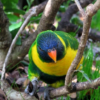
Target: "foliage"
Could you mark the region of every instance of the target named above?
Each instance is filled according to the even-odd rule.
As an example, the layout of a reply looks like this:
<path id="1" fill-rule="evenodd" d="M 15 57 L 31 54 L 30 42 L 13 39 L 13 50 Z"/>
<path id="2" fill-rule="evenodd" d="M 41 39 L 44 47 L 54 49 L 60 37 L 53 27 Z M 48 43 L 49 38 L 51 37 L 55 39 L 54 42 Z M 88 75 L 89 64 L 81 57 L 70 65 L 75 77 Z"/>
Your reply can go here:
<path id="1" fill-rule="evenodd" d="M 95 68 L 95 70 L 91 70 L 95 67 L 92 66 L 93 62 L 93 58 L 94 60 L 93 56 L 93 52 L 92 43 L 91 46 L 88 50 L 85 51 L 84 56 L 84 60 L 82 66 L 82 71 L 83 72 L 79 71 L 81 73 L 78 73 L 78 81 L 83 82 L 88 80 L 90 83 L 91 81 L 90 80 L 93 80 L 99 77 L 100 76 L 99 72 L 100 68 L 100 62 L 99 64 L 100 61 L 96 61 Z M 80 92 L 79 91 L 79 95 L 78 100 L 99 100 L 100 88 L 100 87 L 94 90 L 94 89 L 85 90 Z"/>
<path id="2" fill-rule="evenodd" d="M 20 0 L 1 0 L 1 1 L 3 4 L 3 8 L 9 20 L 10 25 L 9 28 L 10 33 L 11 31 L 12 37 L 13 38 L 14 38 L 22 24 L 24 20 L 23 17 L 26 12 L 31 8 L 31 5 L 34 0 L 27 0 L 27 5 L 22 8 L 25 10 L 21 10 L 18 6 L 18 1 Z M 81 82 L 87 81 L 91 82 L 91 80 L 98 78 L 100 75 L 99 71 L 100 69 L 100 61 L 95 61 L 96 70 L 93 71 L 92 69 L 93 59 L 94 59 L 93 56 L 94 56 L 93 53 L 92 43 L 91 46 L 88 50 L 85 50 L 84 55 L 84 60 L 82 66 L 82 70 L 77 70 L 79 71 L 78 76 L 78 81 Z M 79 92 L 78 99 L 79 100 L 99 100 L 100 88 L 100 87 L 94 90 L 92 89 L 86 90 Z M 99 25 L 100 19 L 100 12 L 99 10 L 93 18 L 91 24 L 91 28 L 98 29 L 96 30 L 100 31 L 100 23 Z M 79 28 L 82 27 L 82 21 L 80 21 L 79 16 L 74 16 L 72 17 L 70 22 L 79 26 Z M 69 5 L 72 1 L 68 0 L 69 1 L 64 3 L 60 6 L 59 11 L 60 12 L 65 12 Z M 42 15 L 42 13 L 37 16 L 31 18 L 29 23 L 28 25 L 29 27 L 32 22 L 33 24 L 33 21 L 38 24 L 40 19 Z M 20 35 L 16 43 L 17 45 L 21 45 L 21 37 Z M 77 30 L 76 32 L 70 32 L 70 33 L 74 38 L 76 35 Z M 58 21 L 62 18 L 59 18 L 59 16 L 56 16 L 56 20 Z M 70 98 L 66 99 L 69 100 L 69 99 Z"/>
<path id="3" fill-rule="evenodd" d="M 71 2 L 72 1 L 68 0 L 69 1 L 65 2 L 60 6 L 59 11 L 61 12 L 65 12 Z"/>
<path id="4" fill-rule="evenodd" d="M 100 20 L 100 9 L 93 17 L 91 24 L 91 27 L 98 30 L 99 32 L 100 30 L 100 22 L 99 24 Z"/>
<path id="5" fill-rule="evenodd" d="M 9 26 L 9 30 L 12 35 L 12 38 L 14 38 L 22 24 L 24 20 L 23 17 L 26 12 L 30 9 L 31 5 L 34 0 L 27 0 L 27 4 L 29 4 L 23 7 L 23 8 L 27 10 L 21 10 L 18 5 L 18 1 L 20 0 L 10 0 L 10 3 L 9 0 L 1 0 L 2 4 L 3 4 L 3 8 L 9 20 L 10 25 Z M 37 15 L 39 16 L 33 17 L 31 18 L 29 24 L 28 25 L 32 24 L 30 23 L 34 21 L 34 22 L 39 23 L 39 21 L 41 17 L 42 14 Z M 17 45 L 21 45 L 21 40 L 22 42 L 21 37 L 20 35 L 16 43 Z"/>
<path id="6" fill-rule="evenodd" d="M 26 0 L 28 5 L 24 6 L 23 10 L 24 9 L 25 9 L 29 10 L 31 7 L 31 5 L 34 0 Z"/>

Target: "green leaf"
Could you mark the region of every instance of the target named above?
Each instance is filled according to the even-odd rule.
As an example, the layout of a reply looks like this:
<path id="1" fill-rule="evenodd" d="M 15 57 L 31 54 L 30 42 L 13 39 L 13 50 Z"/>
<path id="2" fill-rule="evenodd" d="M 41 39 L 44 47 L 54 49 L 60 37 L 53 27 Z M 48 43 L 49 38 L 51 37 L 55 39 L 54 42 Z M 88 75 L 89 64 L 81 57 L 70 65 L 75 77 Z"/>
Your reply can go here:
<path id="1" fill-rule="evenodd" d="M 21 45 L 22 44 L 21 39 L 21 37 L 19 36 L 16 42 L 17 45 Z"/>
<path id="2" fill-rule="evenodd" d="M 18 22 L 20 23 L 16 23 L 11 25 L 10 24 L 9 31 L 12 31 L 18 28 L 22 25 L 22 22 Z"/>
<path id="3" fill-rule="evenodd" d="M 85 79 L 89 81 L 91 84 L 91 81 L 88 76 L 84 71 L 80 70 L 78 71 L 81 72 Z"/>
<path id="4" fill-rule="evenodd" d="M 40 15 L 34 17 L 34 16 L 30 18 L 30 21 L 35 21 L 33 22 L 39 23 L 41 17 L 43 13 L 38 14 Z"/>
<path id="5" fill-rule="evenodd" d="M 18 0 L 9 0 L 11 1 L 7 0 L 1 0 L 2 4 L 3 2 L 3 7 L 4 5 L 6 9 L 8 8 L 12 8 L 10 7 L 18 9 Z"/>
<path id="6" fill-rule="evenodd" d="M 13 8 L 9 8 L 11 7 L 5 9 L 6 12 L 12 12 L 24 15 L 25 13 L 25 11 L 19 9 Z"/>
<path id="7" fill-rule="evenodd" d="M 11 1 L 7 0 L 2 0 L 0 1 L 4 4 L 10 3 L 8 2 L 13 3 L 11 2 L 18 4 L 18 1 L 20 0 L 9 0 Z"/>
<path id="8" fill-rule="evenodd" d="M 29 8 L 30 7 L 30 3 L 29 0 L 26 0 L 28 4 Z"/>
<path id="9" fill-rule="evenodd" d="M 23 9 L 27 9 L 28 7 L 29 6 L 24 6 Z"/>
<path id="10" fill-rule="evenodd" d="M 65 6 L 61 5 L 59 9 L 59 11 L 64 12 L 65 12 L 66 8 L 65 10 Z"/>
<path id="11" fill-rule="evenodd" d="M 7 18 L 8 17 L 11 24 L 15 24 L 16 22 L 16 21 L 20 18 L 12 14 L 7 14 Z"/>
<path id="12" fill-rule="evenodd" d="M 12 31 L 11 30 L 12 40 L 14 38 L 17 33 L 19 29 L 18 27 L 17 29 L 16 29 Z"/>

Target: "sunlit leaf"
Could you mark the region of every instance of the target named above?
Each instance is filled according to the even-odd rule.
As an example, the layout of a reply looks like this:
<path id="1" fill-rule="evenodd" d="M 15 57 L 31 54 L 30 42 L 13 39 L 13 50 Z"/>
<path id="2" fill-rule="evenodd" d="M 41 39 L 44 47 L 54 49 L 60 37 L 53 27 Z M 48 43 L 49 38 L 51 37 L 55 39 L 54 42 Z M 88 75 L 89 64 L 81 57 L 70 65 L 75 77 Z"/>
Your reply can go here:
<path id="1" fill-rule="evenodd" d="M 18 28 L 22 25 L 22 22 L 18 22 L 20 23 L 16 23 L 11 25 L 10 24 L 9 31 L 12 31 Z"/>
<path id="2" fill-rule="evenodd" d="M 7 14 L 7 16 L 11 24 L 17 23 L 15 22 L 20 18 L 12 14 Z"/>

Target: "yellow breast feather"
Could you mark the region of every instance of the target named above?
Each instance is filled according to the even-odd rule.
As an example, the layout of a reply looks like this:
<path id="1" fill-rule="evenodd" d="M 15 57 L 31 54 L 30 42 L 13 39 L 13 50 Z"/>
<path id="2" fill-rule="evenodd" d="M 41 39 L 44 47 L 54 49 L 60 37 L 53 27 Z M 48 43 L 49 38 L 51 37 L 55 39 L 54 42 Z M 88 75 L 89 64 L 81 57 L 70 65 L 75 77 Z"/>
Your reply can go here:
<path id="1" fill-rule="evenodd" d="M 72 49 L 69 47 L 67 48 L 65 56 L 60 60 L 58 60 L 55 64 L 54 62 L 50 63 L 43 62 L 39 57 L 36 46 L 35 44 L 32 48 L 32 58 L 36 66 L 43 72 L 50 75 L 61 76 L 66 75 L 67 72 L 69 67 L 70 67 L 71 63 L 75 57 L 77 52 L 77 49 L 76 51 Z M 82 61 L 81 59 L 80 64 Z M 78 67 L 80 65 L 79 63 Z"/>

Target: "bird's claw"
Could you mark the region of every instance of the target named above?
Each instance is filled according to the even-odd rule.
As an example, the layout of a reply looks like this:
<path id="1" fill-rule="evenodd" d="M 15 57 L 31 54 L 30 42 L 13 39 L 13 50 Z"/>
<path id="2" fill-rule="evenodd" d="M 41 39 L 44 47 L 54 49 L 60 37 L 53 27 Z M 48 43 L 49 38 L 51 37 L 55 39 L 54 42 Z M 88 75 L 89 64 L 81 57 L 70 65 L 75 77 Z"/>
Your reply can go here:
<path id="1" fill-rule="evenodd" d="M 32 96 L 35 95 L 33 96 L 37 95 L 37 91 L 38 87 L 37 88 L 38 79 L 36 78 L 34 78 L 28 85 L 25 90 L 25 94 L 26 93 Z"/>
<path id="2" fill-rule="evenodd" d="M 49 92 L 49 88 L 47 87 L 44 92 L 44 100 L 50 100 Z"/>

